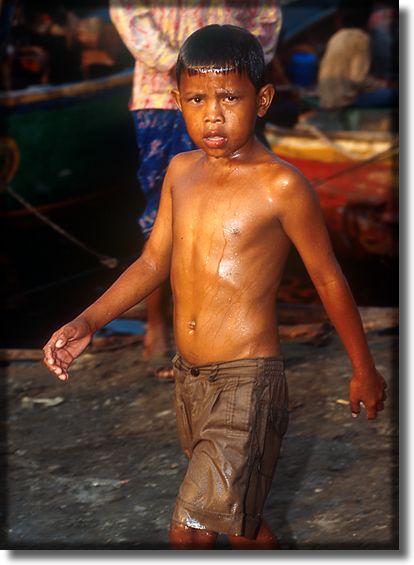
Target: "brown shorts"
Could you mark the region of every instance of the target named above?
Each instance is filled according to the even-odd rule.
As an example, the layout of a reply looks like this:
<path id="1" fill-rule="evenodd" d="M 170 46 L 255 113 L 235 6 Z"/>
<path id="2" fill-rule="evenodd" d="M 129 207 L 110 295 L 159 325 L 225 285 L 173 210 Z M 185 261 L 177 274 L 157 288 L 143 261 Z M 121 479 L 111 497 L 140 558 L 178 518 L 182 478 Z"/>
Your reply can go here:
<path id="1" fill-rule="evenodd" d="M 283 437 L 288 423 L 288 397 L 282 357 L 245 359 L 193 367 L 176 354 L 173 360 L 175 379 L 177 426 L 181 445 L 190 461 L 178 495 L 172 519 L 187 526 L 232 535 L 240 535 L 254 539 L 260 524 L 263 507 L 270 488 Z"/>

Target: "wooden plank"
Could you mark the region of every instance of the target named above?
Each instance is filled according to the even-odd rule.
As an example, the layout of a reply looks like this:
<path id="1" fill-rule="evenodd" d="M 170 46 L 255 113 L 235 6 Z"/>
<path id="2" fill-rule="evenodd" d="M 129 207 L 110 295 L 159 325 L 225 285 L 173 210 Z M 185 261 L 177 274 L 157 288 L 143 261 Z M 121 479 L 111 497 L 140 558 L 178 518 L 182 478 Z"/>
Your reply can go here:
<path id="1" fill-rule="evenodd" d="M 37 361 L 43 359 L 43 352 L 40 348 L 38 349 L 17 349 L 9 348 L 7 349 L 0 349 L 0 361 L 20 361 L 18 360 Z"/>

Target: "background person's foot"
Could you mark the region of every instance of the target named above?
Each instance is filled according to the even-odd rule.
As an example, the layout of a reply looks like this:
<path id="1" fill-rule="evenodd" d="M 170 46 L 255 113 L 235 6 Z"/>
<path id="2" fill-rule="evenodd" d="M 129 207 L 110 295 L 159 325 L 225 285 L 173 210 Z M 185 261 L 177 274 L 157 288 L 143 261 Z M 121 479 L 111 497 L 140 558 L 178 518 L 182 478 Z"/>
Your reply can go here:
<path id="1" fill-rule="evenodd" d="M 158 381 L 163 382 L 173 382 L 174 380 L 174 373 L 172 365 L 168 366 L 167 364 L 166 366 L 162 366 L 154 370 L 154 376 Z"/>
<path id="2" fill-rule="evenodd" d="M 146 360 L 152 360 L 162 358 L 169 359 L 169 347 L 168 332 L 167 328 L 162 325 L 155 327 L 155 328 L 148 325 L 144 340 L 144 345 L 143 358 Z"/>

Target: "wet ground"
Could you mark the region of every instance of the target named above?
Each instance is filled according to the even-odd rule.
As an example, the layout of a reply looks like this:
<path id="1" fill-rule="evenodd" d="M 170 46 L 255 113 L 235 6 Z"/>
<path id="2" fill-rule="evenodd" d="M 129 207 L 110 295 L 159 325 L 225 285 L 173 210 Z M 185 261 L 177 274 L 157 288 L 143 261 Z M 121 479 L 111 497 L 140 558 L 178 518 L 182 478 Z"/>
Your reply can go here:
<path id="1" fill-rule="evenodd" d="M 176 438 L 173 402 L 173 384 L 160 383 L 153 378 L 150 367 L 142 361 L 142 342 L 127 344 L 121 339 L 107 345 L 98 342 L 74 363 L 71 380 L 64 384 L 56 380 L 38 360 L 17 360 L 3 363 L 1 382 L 6 384 L 7 412 L 2 412 L 3 425 L 7 432 L 2 452 L 7 456 L 7 502 L 6 527 L 8 548 L 54 549 L 167 549 L 168 526 L 175 497 L 187 464 Z M 398 549 L 398 327 L 397 312 L 393 309 L 362 309 L 364 322 L 377 365 L 387 380 L 389 401 L 377 421 L 351 418 L 347 397 L 349 364 L 336 334 L 323 321 L 313 318 L 298 326 L 289 325 L 297 313 L 287 310 L 282 317 L 282 332 L 290 393 L 290 423 L 265 513 L 270 524 L 278 534 L 283 550 L 352 549 Z M 219 549 L 228 549 L 226 539 L 220 537 Z"/>

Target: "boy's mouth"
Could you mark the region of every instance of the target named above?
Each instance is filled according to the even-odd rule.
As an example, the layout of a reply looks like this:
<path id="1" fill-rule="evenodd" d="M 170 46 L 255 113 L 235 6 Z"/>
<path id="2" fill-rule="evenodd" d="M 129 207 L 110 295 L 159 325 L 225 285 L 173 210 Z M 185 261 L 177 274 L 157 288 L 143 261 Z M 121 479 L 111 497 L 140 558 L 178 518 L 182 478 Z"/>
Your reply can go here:
<path id="1" fill-rule="evenodd" d="M 215 133 L 210 133 L 212 134 L 208 134 L 203 138 L 206 146 L 210 148 L 218 148 L 223 147 L 226 143 L 227 139 L 223 136 Z"/>

